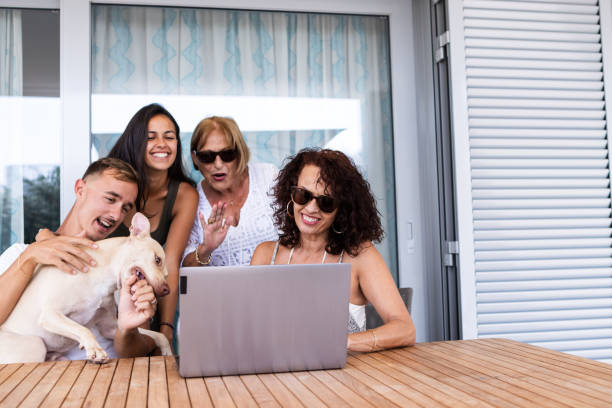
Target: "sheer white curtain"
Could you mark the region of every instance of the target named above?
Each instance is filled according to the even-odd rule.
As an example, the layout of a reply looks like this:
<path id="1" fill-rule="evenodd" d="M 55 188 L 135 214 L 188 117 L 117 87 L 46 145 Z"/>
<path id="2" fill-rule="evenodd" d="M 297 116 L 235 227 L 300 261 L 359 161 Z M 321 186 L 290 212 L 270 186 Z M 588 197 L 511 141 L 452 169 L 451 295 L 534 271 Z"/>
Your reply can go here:
<path id="1" fill-rule="evenodd" d="M 345 129 L 324 129 L 313 126 L 312 130 L 246 132 L 245 136 L 256 161 L 268 161 L 280 166 L 284 158 L 307 146 L 330 146 L 344 151 L 361 165 L 372 185 L 384 223 L 387 238 L 379 248 L 393 270 L 396 263 L 393 156 L 387 19 L 382 17 L 273 12 L 216 10 L 121 6 L 93 6 L 92 82 L 94 94 L 239 95 L 269 97 L 348 98 L 358 100 L 361 108 L 361 134 L 354 134 L 348 139 L 338 135 Z M 93 142 L 101 155 L 105 155 L 118 135 L 94 135 Z"/>
<path id="2" fill-rule="evenodd" d="M 21 138 L 9 136 L 20 133 L 16 127 L 21 122 L 14 120 L 20 116 L 20 103 L 6 103 L 9 97 L 22 95 L 23 77 L 21 10 L 0 9 L 0 97 L 4 120 L 2 120 L 3 132 L 8 132 L 2 137 L 3 147 L 0 152 L 0 253 L 13 243 L 23 241 L 24 230 L 23 207 L 23 170 L 22 166 L 23 150 L 23 144 Z"/>

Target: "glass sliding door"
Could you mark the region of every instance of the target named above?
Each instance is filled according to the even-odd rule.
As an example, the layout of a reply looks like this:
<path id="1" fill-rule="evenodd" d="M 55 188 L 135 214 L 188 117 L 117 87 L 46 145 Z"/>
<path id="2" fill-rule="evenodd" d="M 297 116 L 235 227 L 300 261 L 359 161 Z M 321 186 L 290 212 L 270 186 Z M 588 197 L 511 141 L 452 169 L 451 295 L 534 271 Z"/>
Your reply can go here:
<path id="1" fill-rule="evenodd" d="M 176 117 L 182 130 L 182 141 L 188 146 L 192 131 L 201 118 L 211 115 L 232 116 L 243 130 L 254 161 L 269 162 L 281 168 L 284 159 L 304 147 L 317 146 L 341 150 L 353 158 L 371 183 L 383 220 L 386 236 L 379 248 L 397 279 L 395 202 L 388 17 L 327 14 L 96 5 L 92 8 L 92 130 L 91 151 L 92 159 L 106 155 L 133 115 L 144 104 L 160 102 Z M 193 170 L 191 176 L 200 181 L 200 174 Z M 186 168 L 192 168 L 186 153 Z"/>
<path id="2" fill-rule="evenodd" d="M 3 147 L 0 151 L 0 253 L 15 242 L 32 242 L 39 228 L 58 228 L 60 220 L 59 197 L 60 184 L 59 180 L 61 160 L 59 58 L 59 14 L 54 10 L 27 10 L 0 8 L 0 122 L 3 126 Z"/>

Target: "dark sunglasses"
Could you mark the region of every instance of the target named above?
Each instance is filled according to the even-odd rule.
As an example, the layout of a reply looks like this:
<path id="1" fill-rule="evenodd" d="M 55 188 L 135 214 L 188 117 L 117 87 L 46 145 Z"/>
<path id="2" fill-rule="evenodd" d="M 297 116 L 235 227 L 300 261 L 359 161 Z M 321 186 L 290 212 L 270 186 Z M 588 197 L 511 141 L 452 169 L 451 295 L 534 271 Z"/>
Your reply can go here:
<path id="1" fill-rule="evenodd" d="M 238 152 L 237 148 L 232 149 L 226 149 L 219 151 L 206 150 L 206 151 L 193 151 L 199 162 L 207 164 L 213 163 L 216 159 L 217 155 L 221 157 L 222 161 L 226 162 L 230 162 L 236 159 Z"/>
<path id="2" fill-rule="evenodd" d="M 305 205 L 310 202 L 314 197 L 320 210 L 327 213 L 331 213 L 338 207 L 338 203 L 336 199 L 332 197 L 325 195 L 316 196 L 308 190 L 295 186 L 291 187 L 291 197 L 293 201 L 297 204 L 301 205 Z"/>

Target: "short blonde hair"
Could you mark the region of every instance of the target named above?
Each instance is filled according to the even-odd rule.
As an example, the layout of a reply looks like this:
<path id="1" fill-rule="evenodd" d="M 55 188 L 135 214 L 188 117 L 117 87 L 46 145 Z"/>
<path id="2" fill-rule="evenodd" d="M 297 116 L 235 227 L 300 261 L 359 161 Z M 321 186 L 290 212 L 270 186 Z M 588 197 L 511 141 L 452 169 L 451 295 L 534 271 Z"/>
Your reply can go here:
<path id="1" fill-rule="evenodd" d="M 197 125 L 192 135 L 190 147 L 191 152 L 198 151 L 198 147 L 204 145 L 209 134 L 214 130 L 218 129 L 224 134 L 228 143 L 233 148 L 237 149 L 238 153 L 238 163 L 237 170 L 238 174 L 242 174 L 247 169 L 247 165 L 250 157 L 250 151 L 238 126 L 234 119 L 228 117 L 212 116 L 204 119 Z M 194 160 L 194 166 L 197 170 L 197 164 Z"/>

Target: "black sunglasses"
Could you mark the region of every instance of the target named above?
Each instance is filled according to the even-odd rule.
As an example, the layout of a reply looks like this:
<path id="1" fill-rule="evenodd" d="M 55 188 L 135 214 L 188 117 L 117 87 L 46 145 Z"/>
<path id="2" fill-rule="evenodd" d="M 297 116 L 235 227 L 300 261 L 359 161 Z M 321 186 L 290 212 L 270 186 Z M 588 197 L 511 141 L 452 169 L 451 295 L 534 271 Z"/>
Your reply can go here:
<path id="1" fill-rule="evenodd" d="M 295 186 L 291 187 L 291 197 L 293 201 L 297 204 L 301 205 L 305 205 L 310 202 L 313 198 L 316 200 L 317 204 L 321 211 L 328 213 L 332 212 L 338 207 L 338 203 L 336 199 L 332 197 L 325 195 L 316 196 L 308 190 Z"/>
<path id="2" fill-rule="evenodd" d="M 238 152 L 237 148 L 233 149 L 226 149 L 219 151 L 205 150 L 207 151 L 193 151 L 197 158 L 201 163 L 209 164 L 214 162 L 218 154 L 224 162 L 230 162 L 236 159 Z"/>

